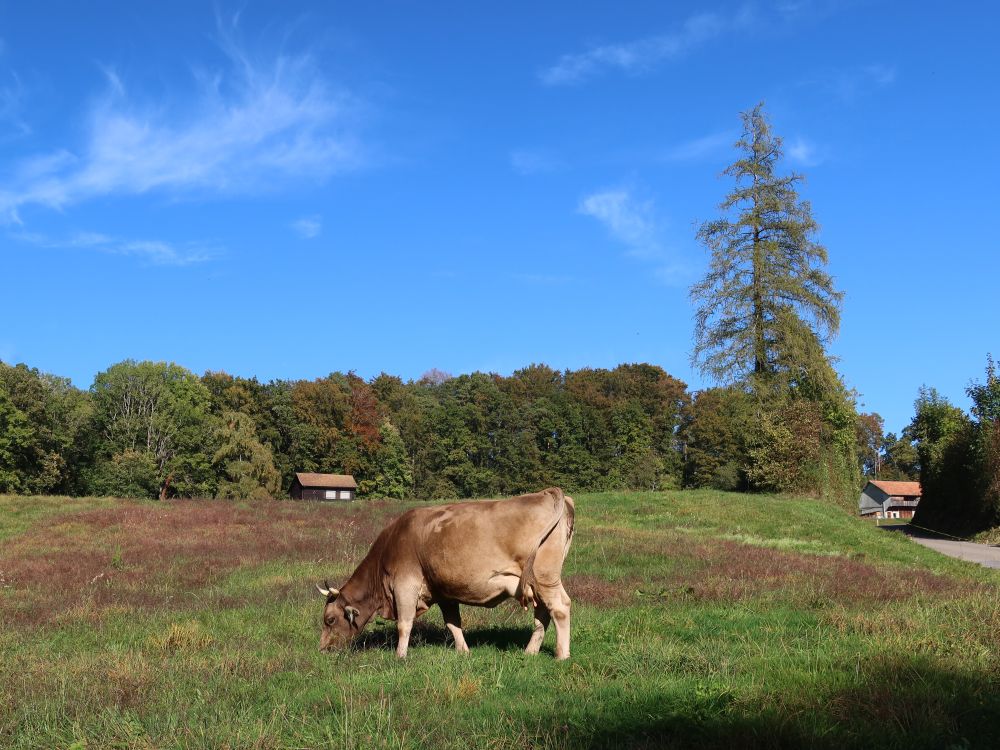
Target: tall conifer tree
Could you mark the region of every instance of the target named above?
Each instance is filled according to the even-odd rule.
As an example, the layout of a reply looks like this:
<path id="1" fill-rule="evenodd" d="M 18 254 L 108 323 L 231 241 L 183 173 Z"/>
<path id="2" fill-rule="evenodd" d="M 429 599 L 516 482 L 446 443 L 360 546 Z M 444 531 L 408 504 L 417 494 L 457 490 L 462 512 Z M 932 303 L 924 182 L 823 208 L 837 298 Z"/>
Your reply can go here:
<path id="1" fill-rule="evenodd" d="M 803 178 L 800 174 L 777 175 L 775 170 L 782 156 L 782 139 L 773 134 L 761 102 L 742 115 L 743 135 L 735 145 L 742 154 L 724 173 L 735 179 L 736 185 L 720 205 L 724 217 L 703 223 L 696 237 L 712 252 L 708 274 L 690 290 L 697 309 L 693 361 L 706 373 L 723 382 L 736 382 L 751 376 L 759 379 L 782 373 L 797 382 L 827 380 L 832 374 L 822 346 L 838 332 L 842 294 L 835 290 L 832 277 L 826 272 L 827 250 L 814 239 L 818 229 L 808 202 L 800 200 L 796 188 Z"/>

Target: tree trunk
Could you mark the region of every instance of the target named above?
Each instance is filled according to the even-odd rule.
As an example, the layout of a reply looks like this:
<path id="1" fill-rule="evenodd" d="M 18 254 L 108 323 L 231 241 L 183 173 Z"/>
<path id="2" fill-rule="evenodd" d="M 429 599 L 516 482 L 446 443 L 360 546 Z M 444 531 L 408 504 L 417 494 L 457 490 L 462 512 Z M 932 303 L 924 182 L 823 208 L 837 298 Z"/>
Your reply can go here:
<path id="1" fill-rule="evenodd" d="M 760 230 L 755 226 L 753 240 L 752 275 L 752 335 L 754 351 L 754 372 L 759 375 L 766 370 L 767 357 L 764 327 L 763 293 L 760 276 L 762 267 Z"/>
<path id="2" fill-rule="evenodd" d="M 172 478 L 172 474 L 168 474 L 160 488 L 159 496 L 159 500 L 162 501 L 166 500 Z"/>

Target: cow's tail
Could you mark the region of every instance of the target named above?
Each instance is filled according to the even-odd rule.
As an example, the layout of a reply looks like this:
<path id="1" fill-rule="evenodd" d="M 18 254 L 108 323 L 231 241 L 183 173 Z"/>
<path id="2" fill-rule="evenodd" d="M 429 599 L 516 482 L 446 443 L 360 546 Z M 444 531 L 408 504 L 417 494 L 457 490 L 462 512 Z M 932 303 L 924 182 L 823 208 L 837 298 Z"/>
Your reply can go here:
<path id="1" fill-rule="evenodd" d="M 542 494 L 554 496 L 556 500 L 552 519 L 535 544 L 523 567 L 522 574 L 517 588 L 515 592 L 515 597 L 525 609 L 536 604 L 535 593 L 537 589 L 537 580 L 534 573 L 534 563 L 537 553 L 541 546 L 561 522 L 565 514 L 567 505 L 564 494 L 560 488 L 548 488 Z M 572 535 L 572 522 L 571 520 L 569 534 Z"/>

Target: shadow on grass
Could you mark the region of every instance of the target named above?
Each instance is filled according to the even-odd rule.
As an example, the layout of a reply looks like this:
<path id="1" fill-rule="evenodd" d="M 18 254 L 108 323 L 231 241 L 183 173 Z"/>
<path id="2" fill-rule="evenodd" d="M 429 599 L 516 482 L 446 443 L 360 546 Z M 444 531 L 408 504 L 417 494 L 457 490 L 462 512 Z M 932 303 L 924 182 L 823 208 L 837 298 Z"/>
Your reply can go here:
<path id="1" fill-rule="evenodd" d="M 936 532 L 932 530 L 914 526 L 908 523 L 902 523 L 878 525 L 877 528 L 883 531 L 899 533 L 911 537 L 934 539 L 945 539 L 950 538 L 945 534 Z"/>
<path id="2" fill-rule="evenodd" d="M 722 682 L 699 683 L 685 690 L 651 691 L 634 700 L 620 698 L 589 702 L 587 711 L 568 715 L 536 717 L 536 726 L 551 727 L 548 733 L 534 738 L 536 746 L 584 748 L 799 748 L 896 748 L 908 750 L 935 748 L 954 750 L 995 748 L 1000 732 L 1000 676 L 987 670 L 981 673 L 957 673 L 939 668 L 928 658 L 888 656 L 864 667 L 836 688 L 825 686 L 821 676 L 812 690 L 792 690 L 778 683 L 754 696 L 739 696 Z"/>
<path id="3" fill-rule="evenodd" d="M 464 630 L 466 642 L 471 649 L 490 646 L 499 651 L 516 651 L 525 649 L 531 635 L 531 629 L 527 627 L 491 626 Z M 352 649 L 360 651 L 384 649 L 395 650 L 397 643 L 397 636 L 394 622 L 385 622 L 365 631 L 352 642 Z M 455 643 L 446 628 L 432 623 L 427 623 L 417 620 L 414 624 L 411 632 L 410 647 L 432 646 L 453 648 Z M 542 652 L 552 653 L 551 649 L 543 645 Z"/>

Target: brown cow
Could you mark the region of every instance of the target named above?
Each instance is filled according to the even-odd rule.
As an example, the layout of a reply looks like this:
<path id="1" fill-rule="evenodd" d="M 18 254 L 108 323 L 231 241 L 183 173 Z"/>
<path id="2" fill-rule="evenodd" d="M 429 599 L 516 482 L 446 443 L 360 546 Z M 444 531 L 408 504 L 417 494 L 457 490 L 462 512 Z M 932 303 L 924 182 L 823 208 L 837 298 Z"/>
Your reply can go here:
<path id="1" fill-rule="evenodd" d="M 572 539 L 575 503 L 558 488 L 550 488 L 541 492 L 504 500 L 469 502 L 410 509 L 382 530 L 363 561 L 342 588 L 317 587 L 326 598 L 320 649 L 344 645 L 361 632 L 374 614 L 397 621 L 399 657 L 406 657 L 412 622 L 436 603 L 460 653 L 469 651 L 461 627 L 459 604 L 492 607 L 513 596 L 527 609 L 528 603 L 534 607 L 534 629 L 525 652 L 537 654 L 550 619 L 555 619 L 557 660 L 570 657 L 570 599 L 561 583 L 561 569 Z"/>

